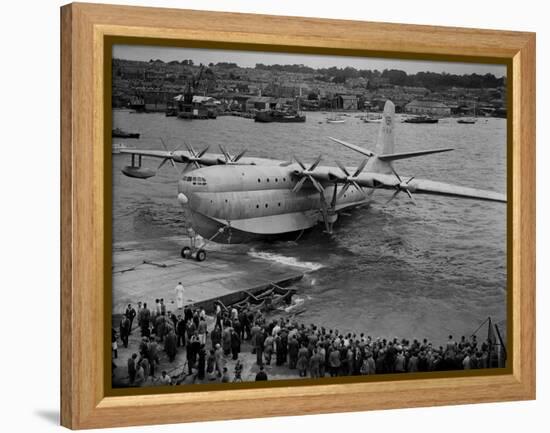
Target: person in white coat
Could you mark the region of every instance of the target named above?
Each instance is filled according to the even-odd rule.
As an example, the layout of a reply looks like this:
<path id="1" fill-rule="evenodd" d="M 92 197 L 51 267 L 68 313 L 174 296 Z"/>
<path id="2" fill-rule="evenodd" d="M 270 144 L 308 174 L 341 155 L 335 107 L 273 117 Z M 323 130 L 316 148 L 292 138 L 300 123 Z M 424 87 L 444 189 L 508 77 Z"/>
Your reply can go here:
<path id="1" fill-rule="evenodd" d="M 177 286 L 175 288 L 176 298 L 177 308 L 181 310 L 182 308 L 183 310 L 184 302 L 184 292 L 185 290 L 181 282 L 178 282 Z"/>

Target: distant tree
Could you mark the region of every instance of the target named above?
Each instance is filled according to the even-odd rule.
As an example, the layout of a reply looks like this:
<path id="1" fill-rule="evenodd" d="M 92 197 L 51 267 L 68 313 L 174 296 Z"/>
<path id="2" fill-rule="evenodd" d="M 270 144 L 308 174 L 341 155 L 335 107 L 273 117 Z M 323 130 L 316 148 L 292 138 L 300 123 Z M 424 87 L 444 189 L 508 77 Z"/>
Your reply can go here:
<path id="1" fill-rule="evenodd" d="M 310 100 L 317 100 L 318 98 L 318 96 L 316 92 L 315 92 L 312 91 L 308 93 L 307 99 Z"/>
<path id="2" fill-rule="evenodd" d="M 385 69 L 382 73 L 382 78 L 384 78 L 388 79 L 390 84 L 394 85 L 398 85 L 402 86 L 407 84 L 407 79 L 408 77 L 406 72 L 401 70 L 391 69 L 392 70 Z"/>
<path id="3" fill-rule="evenodd" d="M 216 63 L 216 66 L 220 68 L 230 69 L 231 68 L 238 68 L 238 66 L 236 63 L 228 62 L 220 62 Z"/>
<path id="4" fill-rule="evenodd" d="M 344 76 L 347 78 L 355 78 L 359 77 L 359 73 L 355 68 L 351 67 L 346 67 L 343 71 Z"/>

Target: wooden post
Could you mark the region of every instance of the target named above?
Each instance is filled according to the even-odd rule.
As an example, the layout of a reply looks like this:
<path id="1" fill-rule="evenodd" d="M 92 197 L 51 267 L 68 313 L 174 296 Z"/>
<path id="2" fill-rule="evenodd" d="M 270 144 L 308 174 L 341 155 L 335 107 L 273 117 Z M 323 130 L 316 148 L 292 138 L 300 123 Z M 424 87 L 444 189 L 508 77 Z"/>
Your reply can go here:
<path id="1" fill-rule="evenodd" d="M 507 354 L 506 347 L 501 335 L 501 334 L 497 325 L 495 324 L 495 328 L 500 344 L 499 368 L 500 367 L 504 367 L 506 366 Z"/>

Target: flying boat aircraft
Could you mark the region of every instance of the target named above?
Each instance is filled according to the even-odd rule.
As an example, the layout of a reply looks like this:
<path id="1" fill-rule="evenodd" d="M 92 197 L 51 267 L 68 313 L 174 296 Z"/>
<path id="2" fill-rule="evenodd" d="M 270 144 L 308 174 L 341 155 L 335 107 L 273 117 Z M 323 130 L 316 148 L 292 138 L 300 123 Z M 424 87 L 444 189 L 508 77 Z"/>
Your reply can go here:
<path id="1" fill-rule="evenodd" d="M 408 152 L 395 152 L 395 109 L 392 101 L 386 101 L 376 145 L 374 151 L 334 138 L 328 138 L 362 155 L 358 167 L 346 167 L 338 162 L 333 166 L 321 165 L 321 155 L 312 164 L 306 164 L 294 156 L 294 161 L 244 157 L 245 152 L 232 156 L 220 145 L 221 154 L 209 153 L 207 148 L 199 152 L 187 143 L 186 150 L 169 151 L 164 144 L 165 150 L 120 149 L 120 153 L 130 154 L 132 163 L 121 170 L 128 177 L 144 179 L 154 176 L 165 164 L 185 164 L 178 185 L 177 199 L 182 206 L 192 243 L 181 250 L 182 257 L 193 257 L 200 261 L 206 259 L 205 240 L 226 243 L 241 243 L 263 238 L 270 238 L 293 233 L 300 233 L 315 226 L 319 222 L 323 223 L 326 232 L 330 234 L 341 213 L 348 209 L 368 204 L 378 188 L 393 191 L 390 201 L 403 192 L 414 202 L 413 194 L 429 194 L 501 202 L 506 202 L 506 196 L 501 193 L 411 177 L 403 178 L 394 167 L 394 161 L 451 151 L 451 148 L 432 149 Z M 158 158 L 162 160 L 156 171 L 142 166 L 142 157 Z M 197 233 L 202 237 L 200 244 L 196 245 Z"/>

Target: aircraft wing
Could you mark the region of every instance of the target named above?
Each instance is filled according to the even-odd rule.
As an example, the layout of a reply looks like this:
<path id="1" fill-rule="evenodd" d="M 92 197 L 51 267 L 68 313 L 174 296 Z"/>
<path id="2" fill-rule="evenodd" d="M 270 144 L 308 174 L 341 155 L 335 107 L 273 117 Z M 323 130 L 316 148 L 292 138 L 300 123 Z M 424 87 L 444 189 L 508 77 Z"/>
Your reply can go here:
<path id="1" fill-rule="evenodd" d="M 492 191 L 455 185 L 439 182 L 427 180 L 410 181 L 415 192 L 418 193 L 456 197 L 467 198 L 489 201 L 504 202 L 508 201 L 505 194 Z"/>
<path id="2" fill-rule="evenodd" d="M 360 177 L 370 177 L 375 187 L 380 187 L 386 189 L 394 189 L 399 185 L 402 190 L 407 190 L 413 194 L 422 194 L 446 196 L 500 202 L 506 202 L 507 199 L 505 194 L 487 190 L 461 186 L 440 182 L 423 179 L 413 179 L 408 181 L 409 178 L 401 176 L 403 182 L 399 183 L 398 179 L 393 175 L 366 173 Z M 365 184 L 361 180 L 360 183 Z"/>
<path id="3" fill-rule="evenodd" d="M 168 151 L 162 150 L 150 150 L 128 149 L 120 149 L 118 153 L 125 154 L 129 154 L 145 156 L 164 159 L 172 157 L 172 153 Z"/>
<path id="4" fill-rule="evenodd" d="M 222 164 L 226 164 L 224 155 L 216 153 L 205 153 L 201 156 L 199 155 L 195 156 L 190 152 L 186 150 L 176 150 L 171 152 L 166 150 L 147 150 L 129 149 L 120 149 L 119 153 L 122 154 L 138 155 L 162 159 L 171 159 L 176 162 L 184 163 L 194 159 L 202 165 L 206 166 Z M 286 162 L 282 160 L 277 160 L 268 158 L 248 157 L 242 157 L 236 162 L 230 162 L 234 165 L 275 165 L 273 166 L 284 164 L 290 165 L 293 162 Z"/>

